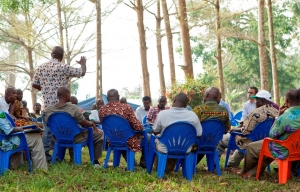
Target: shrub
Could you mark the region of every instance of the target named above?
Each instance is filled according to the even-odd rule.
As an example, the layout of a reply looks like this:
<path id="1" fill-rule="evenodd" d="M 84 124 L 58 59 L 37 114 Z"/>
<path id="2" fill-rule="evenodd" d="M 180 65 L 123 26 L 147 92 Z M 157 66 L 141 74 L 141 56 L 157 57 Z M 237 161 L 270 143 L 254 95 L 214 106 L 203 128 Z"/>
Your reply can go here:
<path id="1" fill-rule="evenodd" d="M 187 95 L 190 101 L 188 105 L 193 108 L 198 105 L 202 104 L 203 102 L 203 98 L 205 90 L 207 86 L 201 84 L 199 80 L 197 79 L 187 79 L 185 82 L 181 83 L 182 82 L 177 82 L 173 84 L 173 85 L 169 87 L 166 93 L 166 97 L 171 101 L 173 101 L 174 98 L 178 93 L 183 92 Z"/>

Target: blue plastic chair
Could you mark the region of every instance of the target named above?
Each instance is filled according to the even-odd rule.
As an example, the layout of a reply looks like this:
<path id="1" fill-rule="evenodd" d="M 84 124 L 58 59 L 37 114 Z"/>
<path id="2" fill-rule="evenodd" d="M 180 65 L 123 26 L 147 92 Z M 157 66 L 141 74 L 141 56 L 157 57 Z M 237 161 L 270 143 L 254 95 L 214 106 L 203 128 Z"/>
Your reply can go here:
<path id="1" fill-rule="evenodd" d="M 236 121 L 241 119 L 242 117 L 242 111 L 237 112 L 234 116 L 234 120 L 236 120 Z"/>
<path id="2" fill-rule="evenodd" d="M 230 154 L 231 150 L 238 150 L 243 153 L 246 154 L 246 150 L 243 150 L 238 147 L 235 140 L 236 136 L 239 135 L 247 138 L 253 141 L 253 142 L 261 140 L 269 136 L 269 132 L 275 120 L 274 118 L 269 118 L 264 121 L 256 125 L 251 133 L 247 135 L 244 135 L 240 132 L 232 132 L 229 140 L 227 150 L 225 163 L 224 167 L 226 168 L 228 163 L 228 161 Z M 269 170 L 271 169 L 269 168 L 268 168 Z"/>
<path id="3" fill-rule="evenodd" d="M 121 157 L 121 151 L 126 151 L 127 170 L 134 171 L 134 162 L 135 152 L 131 151 L 128 147 L 127 144 L 127 140 L 131 137 L 137 134 L 140 134 L 144 136 L 144 137 L 141 143 L 141 146 L 143 149 L 144 156 L 147 164 L 148 160 L 148 143 L 147 139 L 148 139 L 146 131 L 142 130 L 143 131 L 134 131 L 127 120 L 121 116 L 111 114 L 113 115 L 108 115 L 103 118 L 102 123 L 102 128 L 106 137 L 110 142 L 107 152 L 106 157 L 104 164 L 104 168 L 107 168 L 107 166 L 109 159 L 111 151 L 113 150 L 114 155 L 113 160 L 113 166 L 115 167 L 119 166 Z"/>
<path id="4" fill-rule="evenodd" d="M 20 144 L 17 149 L 4 152 L 5 151 L 0 150 L 0 174 L 2 174 L 7 170 L 9 169 L 10 165 L 10 156 L 15 153 L 21 151 L 25 151 L 27 157 L 30 157 L 30 155 L 26 139 L 25 134 L 21 132 L 16 132 L 18 133 L 8 134 L 10 135 L 0 134 L 0 141 L 1 141 L 10 137 L 14 136 L 18 136 L 20 139 Z M 13 120 L 9 114 L 5 113 L 6 118 L 10 123 L 11 125 L 15 127 L 15 124 Z M 27 161 L 30 172 L 32 172 L 32 168 L 30 158 L 27 158 Z"/>
<path id="5" fill-rule="evenodd" d="M 147 115 L 145 116 L 144 117 L 142 121 L 142 124 L 144 128 L 144 130 L 151 134 L 152 132 L 152 128 L 150 124 L 147 124 Z"/>
<path id="6" fill-rule="evenodd" d="M 187 178 L 190 182 L 192 180 L 193 166 L 193 162 L 195 158 L 195 154 L 191 152 L 187 155 L 187 150 L 193 145 L 195 144 L 196 136 L 196 129 L 191 123 L 179 121 L 172 124 L 165 128 L 162 133 L 159 137 L 151 135 L 150 147 L 149 156 L 149 163 L 146 171 L 150 174 L 151 173 L 155 156 L 156 155 L 158 159 L 158 163 L 157 174 L 159 178 L 163 178 L 166 166 L 167 158 L 172 158 L 181 160 L 183 171 L 182 169 L 183 176 Z M 164 154 L 157 151 L 155 143 L 155 139 L 157 139 L 166 146 L 168 153 Z"/>
<path id="7" fill-rule="evenodd" d="M 41 116 L 36 119 L 37 121 L 38 122 L 43 123 L 42 117 Z"/>
<path id="8" fill-rule="evenodd" d="M 198 146 L 198 147 L 195 158 L 194 165 L 193 173 L 197 172 L 196 171 L 197 161 L 197 154 L 204 154 L 206 155 L 206 159 L 208 170 L 209 171 L 214 171 L 214 164 L 216 165 L 217 175 L 221 175 L 220 165 L 219 160 L 218 152 L 216 148 L 217 145 L 222 139 L 226 129 L 224 123 L 219 120 L 214 119 L 210 119 L 202 122 L 201 123 L 203 131 L 201 136 L 195 140 Z"/>
<path id="9" fill-rule="evenodd" d="M 56 141 L 54 147 L 52 158 L 52 165 L 55 161 L 57 155 L 60 161 L 64 159 L 66 148 L 74 148 L 74 163 L 78 165 L 81 164 L 81 156 L 82 152 L 81 149 L 86 145 L 88 146 L 90 158 L 91 163 L 94 165 L 94 151 L 93 130 L 91 127 L 87 129 L 85 128 L 80 128 L 77 123 L 75 119 L 69 114 L 64 112 L 56 112 L 51 114 L 48 120 L 48 126 L 55 137 Z M 86 141 L 81 143 L 74 143 L 74 137 L 78 134 L 86 130 L 88 131 L 88 137 Z"/>
<path id="10" fill-rule="evenodd" d="M 239 123 L 234 117 L 233 113 L 231 111 L 230 113 L 231 118 L 232 117 L 230 121 L 232 127 L 233 126 L 238 126 L 239 124 Z"/>

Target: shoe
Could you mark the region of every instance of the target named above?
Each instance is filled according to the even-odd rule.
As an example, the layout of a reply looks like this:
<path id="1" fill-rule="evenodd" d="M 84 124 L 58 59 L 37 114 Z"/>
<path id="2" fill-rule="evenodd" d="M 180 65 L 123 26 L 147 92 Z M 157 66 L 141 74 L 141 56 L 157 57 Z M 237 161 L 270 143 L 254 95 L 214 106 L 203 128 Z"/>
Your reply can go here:
<path id="1" fill-rule="evenodd" d="M 241 169 L 237 168 L 231 168 L 231 172 L 235 173 L 233 174 L 241 175 L 242 171 Z"/>
<path id="2" fill-rule="evenodd" d="M 143 168 L 147 168 L 146 163 L 143 161 L 142 160 L 139 164 L 139 166 Z"/>
<path id="3" fill-rule="evenodd" d="M 101 167 L 100 164 L 94 164 L 94 168 L 100 168 Z"/>
<path id="4" fill-rule="evenodd" d="M 245 173 L 241 176 L 245 179 L 249 179 L 255 175 L 252 175 L 248 173 Z"/>

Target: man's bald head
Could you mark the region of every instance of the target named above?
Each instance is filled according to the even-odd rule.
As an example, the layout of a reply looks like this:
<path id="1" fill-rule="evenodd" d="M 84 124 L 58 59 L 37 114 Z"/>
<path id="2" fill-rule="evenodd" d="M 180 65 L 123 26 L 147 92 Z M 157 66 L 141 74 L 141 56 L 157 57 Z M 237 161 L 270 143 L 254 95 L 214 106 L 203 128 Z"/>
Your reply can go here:
<path id="1" fill-rule="evenodd" d="M 51 54 L 52 58 L 55 58 L 59 60 L 59 61 L 63 61 L 62 60 L 64 54 L 64 51 L 62 47 L 58 46 L 54 46 L 56 47 L 53 47 Z"/>
<path id="2" fill-rule="evenodd" d="M 119 94 L 117 90 L 115 89 L 110 89 L 107 93 L 107 98 L 109 102 L 119 101 Z"/>
<path id="3" fill-rule="evenodd" d="M 99 109 L 103 106 L 104 106 L 104 101 L 102 99 L 98 99 L 96 102 L 96 107 L 95 105 L 96 109 L 100 110 Z"/>
<path id="4" fill-rule="evenodd" d="M 221 94 L 220 90 L 216 87 L 209 87 L 205 92 L 204 96 L 204 100 L 205 102 L 208 101 L 214 101 L 218 103 L 219 103 L 221 98 Z"/>
<path id="5" fill-rule="evenodd" d="M 289 89 L 285 95 L 285 101 L 289 106 L 290 107 L 295 106 L 299 106 L 300 104 L 300 89 L 296 90 L 297 89 L 290 89 L 290 91 Z"/>
<path id="6" fill-rule="evenodd" d="M 59 87 L 57 90 L 57 96 L 59 99 L 59 100 L 64 98 L 67 97 L 69 98 L 69 101 L 66 102 L 69 102 L 70 100 L 70 92 L 68 88 L 64 87 Z"/>
<path id="7" fill-rule="evenodd" d="M 189 100 L 186 94 L 181 92 L 182 93 L 177 94 L 174 99 L 173 104 L 172 106 L 174 107 L 185 108 L 187 107 Z"/>
<path id="8" fill-rule="evenodd" d="M 15 88 L 13 87 L 9 87 L 5 89 L 5 99 L 7 103 L 14 103 L 17 98 L 17 92 Z"/>
<path id="9" fill-rule="evenodd" d="M 75 105 L 78 105 L 78 100 L 75 96 L 71 96 L 70 99 L 71 103 Z"/>

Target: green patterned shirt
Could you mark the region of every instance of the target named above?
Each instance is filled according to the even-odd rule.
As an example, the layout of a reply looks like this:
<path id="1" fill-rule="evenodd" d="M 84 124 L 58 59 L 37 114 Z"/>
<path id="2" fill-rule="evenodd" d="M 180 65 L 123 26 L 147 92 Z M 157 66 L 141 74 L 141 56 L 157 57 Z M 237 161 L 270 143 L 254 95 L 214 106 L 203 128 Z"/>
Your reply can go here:
<path id="1" fill-rule="evenodd" d="M 227 110 L 225 107 L 218 104 L 214 101 L 206 101 L 205 103 L 195 107 L 193 110 L 196 114 L 198 117 L 200 122 L 202 122 L 209 119 L 217 119 L 223 122 L 225 126 L 227 132 L 229 131 L 231 127 L 229 119 L 229 115 Z"/>
<path id="2" fill-rule="evenodd" d="M 294 106 L 296 107 L 291 107 L 284 112 L 277 120 L 275 124 L 271 129 L 269 135 L 270 138 L 281 140 L 285 140 L 294 132 L 300 127 L 300 106 Z M 283 159 L 287 157 L 289 153 L 288 149 L 278 144 L 272 142 L 270 143 L 269 144 L 269 149 L 271 153 L 274 158 Z"/>
<path id="3" fill-rule="evenodd" d="M 7 151 L 16 149 L 20 144 L 20 138 L 17 136 L 13 136 L 11 137 L 7 137 L 4 139 L 0 141 L 0 148 L 1 150 L 6 152 Z M 0 107 L 0 134 L 2 134 L 7 135 L 11 133 L 11 132 L 14 128 L 6 117 L 4 112 Z"/>

